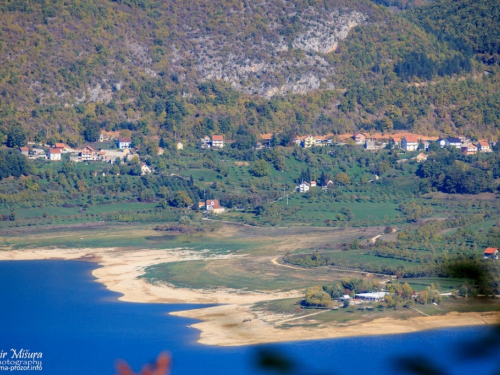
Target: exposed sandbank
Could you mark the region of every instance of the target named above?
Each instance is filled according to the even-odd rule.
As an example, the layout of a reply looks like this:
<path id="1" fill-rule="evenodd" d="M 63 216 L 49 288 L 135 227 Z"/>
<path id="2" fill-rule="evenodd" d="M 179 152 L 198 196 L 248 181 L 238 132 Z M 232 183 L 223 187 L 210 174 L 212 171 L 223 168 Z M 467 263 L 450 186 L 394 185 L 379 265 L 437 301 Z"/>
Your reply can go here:
<path id="1" fill-rule="evenodd" d="M 257 302 L 278 299 L 299 297 L 303 293 L 299 291 L 277 292 L 250 292 L 228 289 L 197 289 L 179 288 L 163 284 L 153 285 L 137 277 L 142 276 L 146 267 L 159 263 L 208 259 L 228 259 L 235 255 L 221 255 L 211 256 L 207 253 L 182 249 L 154 250 L 126 250 L 110 248 L 88 248 L 84 249 L 37 249 L 0 251 L 0 260 L 26 260 L 49 259 L 84 260 L 98 263 L 101 267 L 93 270 L 92 274 L 110 290 L 124 294 L 118 298 L 123 301 L 147 303 L 175 303 L 226 304 L 207 308 L 175 312 L 171 315 L 195 318 L 203 321 L 191 326 L 201 331 L 199 343 L 210 345 L 234 346 L 276 342 L 374 335 L 407 333 L 437 328 L 494 324 L 500 320 L 500 312 L 472 313 L 451 313 L 442 316 L 416 317 L 405 320 L 382 318 L 367 322 L 353 322 L 347 326 L 337 326 L 328 323 L 315 328 L 304 327 L 276 328 L 272 318 L 260 316 L 251 306 Z"/>

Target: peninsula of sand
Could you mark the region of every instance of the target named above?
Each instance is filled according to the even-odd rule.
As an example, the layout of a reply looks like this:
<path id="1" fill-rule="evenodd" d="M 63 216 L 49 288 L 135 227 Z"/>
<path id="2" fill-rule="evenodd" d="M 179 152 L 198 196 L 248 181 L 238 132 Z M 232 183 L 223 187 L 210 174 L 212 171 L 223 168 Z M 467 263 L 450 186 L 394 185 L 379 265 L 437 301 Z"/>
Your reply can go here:
<path id="1" fill-rule="evenodd" d="M 305 318 L 266 313 L 253 308 L 256 302 L 303 296 L 303 291 L 269 292 L 249 292 L 231 289 L 211 289 L 207 290 L 180 288 L 165 284 L 153 285 L 140 277 L 148 266 L 161 263 L 206 259 L 200 253 L 182 249 L 154 250 L 128 250 L 109 248 L 83 248 L 79 249 L 35 249 L 0 251 L 0 260 L 27 260 L 56 259 L 88 261 L 101 265 L 91 273 L 110 290 L 121 293 L 120 301 L 147 303 L 179 303 L 220 304 L 217 306 L 171 313 L 173 315 L 198 319 L 202 322 L 191 325 L 201 331 L 199 342 L 208 345 L 235 346 L 265 343 L 374 335 L 407 333 L 437 328 L 494 324 L 499 321 L 500 316 L 499 312 L 465 313 L 449 313 L 445 315 L 413 317 L 406 320 L 383 318 L 365 322 L 354 321 L 345 326 L 325 324 L 311 328 L 300 326 L 288 328 L 279 328 L 283 323 Z M 214 255 L 209 259 L 224 259 L 236 255 Z"/>

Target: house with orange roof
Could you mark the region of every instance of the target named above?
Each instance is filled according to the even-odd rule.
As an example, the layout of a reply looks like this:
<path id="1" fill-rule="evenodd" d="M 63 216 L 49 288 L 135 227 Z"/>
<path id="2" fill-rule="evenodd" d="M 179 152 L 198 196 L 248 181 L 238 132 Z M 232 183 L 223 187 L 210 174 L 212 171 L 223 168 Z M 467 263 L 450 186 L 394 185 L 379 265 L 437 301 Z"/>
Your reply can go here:
<path id="1" fill-rule="evenodd" d="M 209 200 L 206 200 L 206 206 L 205 206 L 207 211 L 213 213 L 221 213 L 225 211 L 225 208 L 221 206 L 219 200 L 213 199 Z"/>
<path id="2" fill-rule="evenodd" d="M 19 150 L 20 153 L 26 156 L 30 155 L 29 154 L 29 150 L 28 147 L 20 147 Z"/>
<path id="3" fill-rule="evenodd" d="M 422 153 L 421 153 L 415 157 L 416 161 L 419 163 L 426 161 L 428 157 L 426 154 Z"/>
<path id="4" fill-rule="evenodd" d="M 213 135 L 212 138 L 212 148 L 217 148 L 222 149 L 224 146 L 224 136 L 222 135 Z"/>
<path id="5" fill-rule="evenodd" d="M 484 259 L 498 259 L 498 248 L 487 247 L 483 253 L 484 257 Z"/>
<path id="6" fill-rule="evenodd" d="M 261 143 L 262 147 L 263 146 L 271 147 L 271 142 L 273 135 L 273 133 L 265 133 L 260 135 Z"/>
<path id="7" fill-rule="evenodd" d="M 81 160 L 84 161 L 94 161 L 98 160 L 98 152 L 90 146 L 86 146 L 81 152 Z"/>
<path id="8" fill-rule="evenodd" d="M 416 151 L 418 148 L 419 144 L 419 140 L 417 137 L 413 136 L 404 136 L 401 142 L 401 146 L 404 150 L 409 151 Z"/>
<path id="9" fill-rule="evenodd" d="M 490 145 L 487 141 L 479 141 L 476 146 L 479 152 L 490 152 L 492 151 Z"/>
<path id="10" fill-rule="evenodd" d="M 61 149 L 59 148 L 52 148 L 50 149 L 49 150 L 49 160 L 54 161 L 61 161 Z"/>

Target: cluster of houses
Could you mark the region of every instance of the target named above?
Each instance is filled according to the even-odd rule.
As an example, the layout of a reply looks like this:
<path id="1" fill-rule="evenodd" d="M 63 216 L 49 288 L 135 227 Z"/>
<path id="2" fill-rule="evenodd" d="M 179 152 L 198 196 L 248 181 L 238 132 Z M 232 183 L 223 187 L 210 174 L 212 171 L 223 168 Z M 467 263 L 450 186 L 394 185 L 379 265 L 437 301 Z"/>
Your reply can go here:
<path id="1" fill-rule="evenodd" d="M 386 140 L 372 138 L 368 135 L 359 132 L 354 134 L 351 138 L 355 145 L 359 145 L 363 146 L 368 150 L 377 150 L 386 148 L 388 144 L 395 148 L 400 148 L 406 151 L 428 150 L 431 143 L 436 142 L 440 148 L 449 147 L 459 148 L 464 155 L 471 155 L 480 152 L 491 152 L 491 148 L 495 142 L 482 141 L 474 142 L 465 137 L 435 138 L 425 139 L 417 136 L 409 135 L 402 137 L 390 137 Z M 317 146 L 324 146 L 333 145 L 334 134 L 326 134 L 328 135 L 316 136 L 309 135 L 305 136 L 298 136 L 293 139 L 294 144 L 306 148 Z M 261 134 L 257 148 L 265 147 L 271 147 L 272 133 Z M 346 144 L 340 142 L 337 144 Z"/>
<path id="2" fill-rule="evenodd" d="M 40 158 L 52 161 L 62 161 L 62 154 L 68 154 L 71 162 L 79 162 L 102 161 L 113 165 L 117 159 L 130 161 L 136 155 L 131 147 L 131 138 L 117 138 L 117 145 L 118 149 L 105 149 L 97 150 L 88 144 L 81 149 L 74 149 L 63 143 L 55 143 L 47 150 L 40 148 L 19 147 L 19 152 L 30 159 L 36 159 Z M 151 174 L 153 172 L 147 164 L 141 162 L 141 175 Z M 107 139 L 101 136 L 101 141 Z"/>

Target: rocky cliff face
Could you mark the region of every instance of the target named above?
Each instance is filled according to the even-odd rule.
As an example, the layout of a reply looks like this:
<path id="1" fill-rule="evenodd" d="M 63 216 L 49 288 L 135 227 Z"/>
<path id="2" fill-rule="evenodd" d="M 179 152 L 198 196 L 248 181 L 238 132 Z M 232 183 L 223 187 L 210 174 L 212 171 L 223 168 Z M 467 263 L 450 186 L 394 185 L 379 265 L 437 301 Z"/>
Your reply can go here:
<path id="1" fill-rule="evenodd" d="M 178 70 L 187 58 L 194 62 L 194 66 L 202 79 L 208 80 L 215 79 L 227 81 L 237 90 L 249 94 L 256 94 L 268 97 L 289 93 L 304 94 L 319 88 L 333 88 L 330 79 L 335 72 L 334 67 L 323 56 L 336 50 L 339 40 L 345 39 L 352 28 L 367 21 L 367 16 L 359 11 L 346 9 L 337 9 L 323 12 L 311 7 L 302 13 L 289 13 L 287 19 L 268 24 L 267 37 L 249 41 L 218 34 L 197 30 L 185 30 L 189 44 L 193 46 L 182 54 L 178 50 L 172 55 L 173 69 Z M 288 23 L 295 25 L 295 33 L 287 35 L 285 31 Z M 232 17 L 243 17 L 244 14 L 233 13 Z"/>

